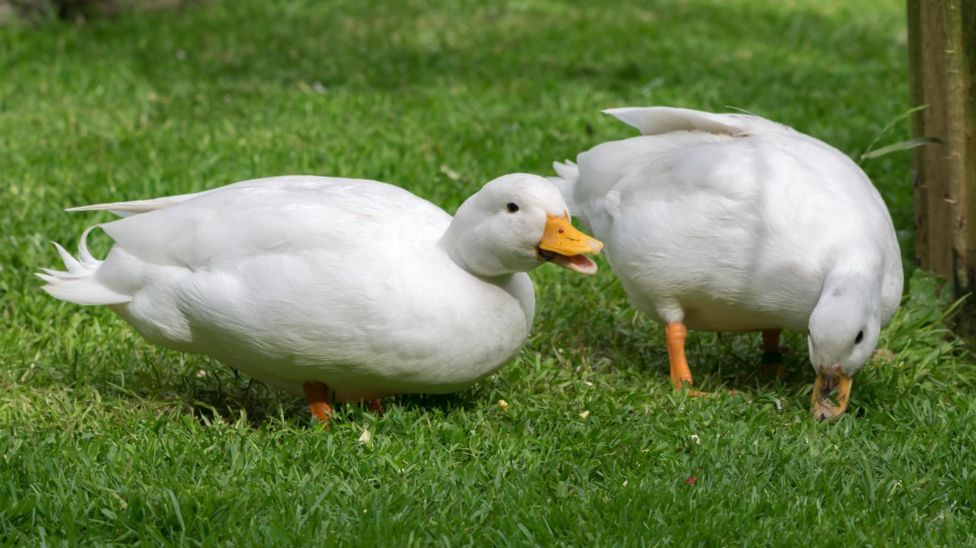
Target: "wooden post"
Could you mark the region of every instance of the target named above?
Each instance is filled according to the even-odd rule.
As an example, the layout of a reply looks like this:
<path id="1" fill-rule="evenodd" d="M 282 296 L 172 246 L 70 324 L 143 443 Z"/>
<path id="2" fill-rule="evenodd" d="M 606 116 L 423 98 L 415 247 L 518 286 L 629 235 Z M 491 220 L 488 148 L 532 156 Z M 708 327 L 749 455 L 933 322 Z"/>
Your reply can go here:
<path id="1" fill-rule="evenodd" d="M 976 116 L 976 0 L 908 0 L 909 47 L 912 103 L 929 107 L 913 114 L 913 132 L 915 137 L 935 137 L 942 143 L 915 148 L 914 155 L 916 260 L 920 267 L 943 276 L 953 287 L 956 297 L 970 295 L 957 318 L 956 331 L 967 337 L 976 337 L 976 269 Z"/>

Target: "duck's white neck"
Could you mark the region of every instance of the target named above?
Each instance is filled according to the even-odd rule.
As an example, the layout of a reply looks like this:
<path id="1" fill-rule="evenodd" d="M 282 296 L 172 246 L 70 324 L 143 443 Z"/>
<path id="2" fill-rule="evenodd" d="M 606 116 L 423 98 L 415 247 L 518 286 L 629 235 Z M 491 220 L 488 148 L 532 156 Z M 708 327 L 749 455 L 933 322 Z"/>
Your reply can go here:
<path id="1" fill-rule="evenodd" d="M 513 274 L 512 269 L 504 265 L 496 254 L 490 252 L 492 242 L 487 240 L 485 231 L 478 230 L 467 223 L 459 211 L 440 240 L 439 245 L 457 265 L 474 275 L 489 279 L 501 278 Z"/>

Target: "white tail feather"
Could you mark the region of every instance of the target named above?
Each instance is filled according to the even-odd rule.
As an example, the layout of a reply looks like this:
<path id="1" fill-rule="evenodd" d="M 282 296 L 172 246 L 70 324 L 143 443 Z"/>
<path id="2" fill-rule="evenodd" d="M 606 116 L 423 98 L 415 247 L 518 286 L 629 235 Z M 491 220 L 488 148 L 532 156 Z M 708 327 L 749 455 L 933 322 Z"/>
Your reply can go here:
<path id="1" fill-rule="evenodd" d="M 576 163 L 570 160 L 566 160 L 563 162 L 553 162 L 553 168 L 559 177 L 575 182 L 579 175 L 579 169 Z"/>
<path id="2" fill-rule="evenodd" d="M 556 177 L 548 177 L 549 180 L 558 188 L 571 212 L 575 213 L 576 209 L 576 205 L 573 196 L 573 188 L 579 177 L 579 168 L 575 163 L 569 160 L 562 162 L 553 162 L 553 168 L 557 175 Z"/>
<path id="3" fill-rule="evenodd" d="M 115 292 L 99 283 L 95 278 L 95 274 L 102 262 L 92 256 L 87 246 L 87 236 L 96 227 L 92 226 L 85 230 L 80 241 L 77 259 L 56 242 L 52 242 L 55 246 L 64 264 L 66 271 L 59 271 L 52 269 L 44 269 L 35 275 L 46 283 L 42 288 L 48 293 L 58 299 L 84 305 L 96 305 L 119 304 L 131 301 L 131 297 Z"/>

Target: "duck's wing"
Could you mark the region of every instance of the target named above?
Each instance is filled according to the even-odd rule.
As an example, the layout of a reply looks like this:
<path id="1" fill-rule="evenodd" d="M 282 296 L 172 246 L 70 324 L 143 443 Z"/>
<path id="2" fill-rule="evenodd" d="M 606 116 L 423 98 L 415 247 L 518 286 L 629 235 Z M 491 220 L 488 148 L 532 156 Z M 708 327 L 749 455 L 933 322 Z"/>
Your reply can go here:
<path id="1" fill-rule="evenodd" d="M 682 131 L 699 132 L 736 137 L 743 137 L 764 133 L 776 132 L 795 133 L 791 128 L 754 115 L 729 113 L 719 114 L 681 108 L 667 107 L 628 107 L 624 108 L 607 109 L 602 112 L 611 115 L 640 131 L 642 135 L 658 135 Z"/>
<path id="2" fill-rule="evenodd" d="M 428 202 L 398 187 L 373 181 L 304 176 L 288 176 L 247 181 L 197 194 L 180 201 L 174 201 L 152 210 L 101 225 L 102 229 L 125 251 L 148 263 L 177 266 L 195 270 L 258 254 L 300 252 L 315 248 L 341 248 L 356 242 L 393 241 L 400 237 L 398 231 L 402 226 L 410 227 L 414 239 L 417 231 L 431 232 L 418 237 L 438 238 L 451 218 L 447 213 Z"/>
<path id="3" fill-rule="evenodd" d="M 757 116 L 745 114 L 718 114 L 674 107 L 630 107 L 604 110 L 604 112 L 639 130 L 642 136 L 602 143 L 577 156 L 578 172 L 577 178 L 559 177 L 569 182 L 563 183 L 581 206 L 600 200 L 612 189 L 618 188 L 622 182 L 629 179 L 628 186 L 646 187 L 652 179 L 658 181 L 658 177 L 631 177 L 636 173 L 654 174 L 676 169 L 676 164 L 689 163 L 691 169 L 702 164 L 719 164 L 718 160 L 731 155 L 734 162 L 762 161 L 770 144 L 778 151 L 797 146 L 818 148 L 817 154 L 836 155 L 837 151 L 818 141 L 781 124 Z M 697 179 L 693 177 L 688 179 L 691 184 L 696 184 Z"/>
<path id="4" fill-rule="evenodd" d="M 559 176 L 554 178 L 563 193 L 585 219 L 594 213 L 593 208 L 600 209 L 599 202 L 622 179 L 658 161 L 662 156 L 675 151 L 686 150 L 703 145 L 733 140 L 761 133 L 797 133 L 787 127 L 756 116 L 740 114 L 717 114 L 674 107 L 626 107 L 602 111 L 639 130 L 642 136 L 606 142 L 578 155 L 577 165 L 559 164 L 554 166 Z"/>
<path id="5" fill-rule="evenodd" d="M 604 214 L 605 199 L 609 192 L 625 180 L 632 179 L 634 174 L 648 171 L 648 166 L 656 166 L 660 169 L 667 169 L 662 160 L 672 153 L 690 150 L 695 147 L 735 139 L 727 134 L 720 134 L 698 131 L 676 130 L 665 134 L 645 135 L 601 143 L 577 155 L 575 167 L 562 163 L 556 168 L 559 175 L 557 185 L 566 197 L 574 214 L 580 217 L 586 225 L 592 228 L 599 224 L 598 218 Z M 637 181 L 642 185 L 651 185 L 649 178 L 642 178 Z M 633 109 L 638 110 L 655 110 L 651 109 Z"/>
<path id="6" fill-rule="evenodd" d="M 785 126 L 760 117 L 746 114 L 718 114 L 672 107 L 628 107 L 603 111 L 640 131 L 642 135 L 621 140 L 602 143 L 578 155 L 576 168 L 574 176 L 560 174 L 560 187 L 576 206 L 579 217 L 594 230 L 601 224 L 600 218 L 619 210 L 615 205 L 635 201 L 638 193 L 649 192 L 658 194 L 672 188 L 679 192 L 689 192 L 697 188 L 721 194 L 728 192 L 738 193 L 745 184 L 738 178 L 725 175 L 735 166 L 751 170 L 753 163 L 769 164 L 770 144 L 782 156 L 787 149 L 798 147 L 813 147 L 817 155 L 836 155 L 837 151 L 812 138 Z"/>

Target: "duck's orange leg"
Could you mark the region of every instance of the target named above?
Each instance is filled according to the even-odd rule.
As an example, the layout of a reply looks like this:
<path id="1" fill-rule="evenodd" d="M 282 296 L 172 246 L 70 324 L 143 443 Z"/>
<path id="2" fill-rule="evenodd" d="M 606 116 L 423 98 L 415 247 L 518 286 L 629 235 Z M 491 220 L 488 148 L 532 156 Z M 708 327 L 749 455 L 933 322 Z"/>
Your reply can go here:
<path id="1" fill-rule="evenodd" d="M 675 389 L 681 389 L 686 382 L 689 386 L 693 384 L 693 378 L 688 365 L 685 353 L 685 341 L 687 337 L 687 329 L 683 323 L 666 323 L 665 332 L 670 364 L 670 376 Z"/>
<path id="2" fill-rule="evenodd" d="M 782 381 L 785 378 L 786 370 L 780 345 L 780 340 L 781 330 L 762 330 L 762 345 L 763 353 L 761 361 L 761 370 L 764 376 L 769 379 L 774 379 Z"/>
<path id="3" fill-rule="evenodd" d="M 331 397 L 331 391 L 325 384 L 315 381 L 311 381 L 303 384 L 303 388 L 311 413 L 324 427 L 328 427 L 329 420 L 333 412 Z"/>

